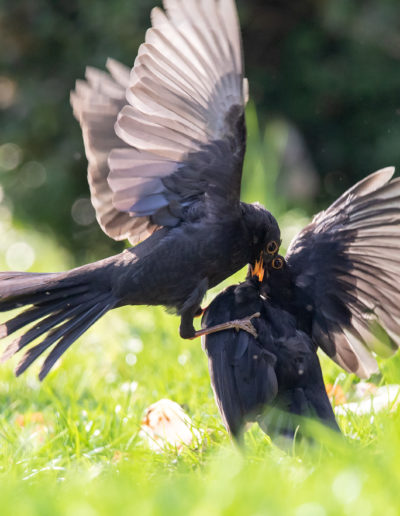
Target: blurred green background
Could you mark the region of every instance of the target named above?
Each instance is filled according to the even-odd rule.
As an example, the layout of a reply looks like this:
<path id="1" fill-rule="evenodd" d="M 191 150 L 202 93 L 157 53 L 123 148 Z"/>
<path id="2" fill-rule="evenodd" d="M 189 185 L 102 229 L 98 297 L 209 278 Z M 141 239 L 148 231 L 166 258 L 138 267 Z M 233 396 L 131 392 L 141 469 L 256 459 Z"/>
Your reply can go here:
<path id="1" fill-rule="evenodd" d="M 178 319 L 158 308 L 135 307 L 113 311 L 81 338 L 42 385 L 36 379 L 39 363 L 17 380 L 11 371 L 18 358 L 0 368 L 0 514 L 16 516 L 92 516 L 116 514 L 164 515 L 379 516 L 399 515 L 400 413 L 395 403 L 382 412 L 360 416 L 350 413 L 338 419 L 345 437 L 331 436 L 316 427 L 316 445 L 303 449 L 296 440 L 288 451 L 278 449 L 255 427 L 246 435 L 246 450 L 234 450 L 218 414 L 210 387 L 206 359 L 198 341 L 189 343 L 178 337 Z M 399 0 L 238 0 L 251 98 L 247 114 L 249 137 L 243 186 L 243 199 L 262 202 L 279 218 L 285 246 L 315 211 L 323 208 L 354 182 L 378 168 L 400 164 L 400 11 Z M 81 132 L 69 106 L 69 92 L 88 64 L 102 68 L 108 55 L 131 65 L 149 24 L 149 13 L 156 0 L 0 0 L 0 270 L 13 269 L 40 271 L 60 270 L 119 251 L 124 244 L 110 241 L 97 226 L 89 201 Z M 174 449 L 159 455 L 149 450 L 138 431 L 146 406 L 166 396 L 183 405 L 205 438 L 179 455 Z M 350 401 L 357 378 L 345 374 L 325 357 L 321 357 L 325 380 L 340 386 Z M 381 362 L 381 373 L 372 379 L 375 384 L 400 383 L 400 355 Z"/>
<path id="2" fill-rule="evenodd" d="M 374 0 L 359 2 L 347 0 L 237 0 L 243 32 L 246 72 L 250 80 L 251 99 L 250 142 L 244 185 L 244 199 L 258 199 L 280 215 L 293 207 L 309 215 L 325 206 L 347 187 L 368 173 L 388 165 L 398 165 L 400 160 L 400 21 L 398 0 Z M 0 182 L 3 200 L 0 220 L 4 221 L 10 214 L 27 229 L 34 228 L 55 238 L 62 246 L 71 251 L 77 263 L 107 255 L 122 248 L 102 234 L 95 221 L 88 199 L 85 159 L 80 129 L 73 117 L 69 103 L 69 93 L 76 79 L 83 77 L 86 64 L 103 68 L 108 55 L 131 65 L 149 22 L 150 11 L 157 0 L 15 0 L 0 0 Z"/>

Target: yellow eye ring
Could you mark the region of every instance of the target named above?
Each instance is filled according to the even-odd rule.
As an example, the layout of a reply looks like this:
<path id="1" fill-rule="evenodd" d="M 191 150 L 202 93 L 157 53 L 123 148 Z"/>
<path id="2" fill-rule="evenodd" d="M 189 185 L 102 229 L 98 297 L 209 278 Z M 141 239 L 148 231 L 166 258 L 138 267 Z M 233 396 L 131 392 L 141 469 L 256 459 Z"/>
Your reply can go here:
<path id="1" fill-rule="evenodd" d="M 277 242 L 276 241 L 273 241 L 269 242 L 266 248 L 266 252 L 271 255 L 273 255 L 279 250 L 279 246 Z"/>
<path id="2" fill-rule="evenodd" d="M 272 260 L 271 265 L 274 269 L 278 270 L 282 269 L 284 264 L 284 260 L 282 258 L 278 257 L 277 257 Z"/>

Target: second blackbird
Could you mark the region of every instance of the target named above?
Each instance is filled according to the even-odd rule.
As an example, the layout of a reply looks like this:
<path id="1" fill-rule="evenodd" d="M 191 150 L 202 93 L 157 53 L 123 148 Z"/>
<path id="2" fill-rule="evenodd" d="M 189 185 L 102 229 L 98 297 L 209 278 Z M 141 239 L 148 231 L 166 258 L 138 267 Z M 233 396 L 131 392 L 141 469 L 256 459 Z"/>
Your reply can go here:
<path id="1" fill-rule="evenodd" d="M 400 262 L 400 179 L 391 180 L 395 169 L 387 168 L 370 175 L 347 191 L 325 211 L 321 212 L 293 239 L 285 258 L 277 256 L 264 269 L 264 278 L 249 275 L 245 283 L 229 288 L 215 299 L 205 313 L 203 321 L 205 326 L 244 317 L 258 311 L 262 316 L 253 322 L 258 332 L 258 339 L 247 333 L 229 330 L 207 336 L 203 344 L 208 354 L 211 379 L 217 403 L 226 426 L 233 436 L 239 435 L 247 421 L 258 420 L 265 430 L 266 419 L 262 417 L 266 408 L 278 407 L 285 416 L 273 425 L 278 433 L 292 434 L 297 415 L 313 416 L 336 429 L 336 422 L 326 394 L 316 350 L 320 348 L 346 370 L 364 379 L 378 371 L 376 356 L 389 357 L 400 347 L 400 296 L 399 292 Z"/>

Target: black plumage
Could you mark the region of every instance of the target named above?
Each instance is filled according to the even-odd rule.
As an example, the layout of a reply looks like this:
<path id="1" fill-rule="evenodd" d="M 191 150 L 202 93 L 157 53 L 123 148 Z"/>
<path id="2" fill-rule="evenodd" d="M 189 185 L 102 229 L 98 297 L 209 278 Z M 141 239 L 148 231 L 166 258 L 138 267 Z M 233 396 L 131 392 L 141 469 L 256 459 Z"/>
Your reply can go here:
<path id="1" fill-rule="evenodd" d="M 343 368 L 366 379 L 378 371 L 375 355 L 386 357 L 393 355 L 400 346 L 400 293 L 399 289 L 400 267 L 399 248 L 400 234 L 400 182 L 398 178 L 391 180 L 394 173 L 394 168 L 386 168 L 368 176 L 347 191 L 325 211 L 315 216 L 312 222 L 293 239 L 285 258 L 290 277 L 292 297 L 291 308 L 299 322 L 300 327 L 306 331 L 317 345 Z"/>
<path id="2" fill-rule="evenodd" d="M 245 282 L 239 285 L 229 287 L 214 300 L 205 312 L 203 320 L 205 325 L 219 324 L 227 320 L 245 317 L 255 311 L 260 312 L 260 317 L 252 320 L 259 337 L 254 337 L 249 333 L 232 329 L 205 336 L 203 344 L 208 357 L 211 381 L 216 401 L 224 423 L 231 435 L 240 439 L 247 422 L 257 422 L 264 431 L 272 436 L 282 435 L 286 437 L 293 437 L 303 418 L 316 418 L 331 428 L 338 430 L 333 411 L 326 392 L 316 348 L 309 336 L 297 328 L 296 319 L 286 308 L 284 297 L 280 297 L 279 288 L 274 303 L 263 297 L 268 286 L 267 276 L 263 283 L 256 278 L 249 276 Z M 281 277 L 276 283 L 283 282 Z"/>
<path id="3" fill-rule="evenodd" d="M 284 426 L 292 423 L 292 414 L 313 416 L 332 427 L 337 427 L 326 395 L 316 351 L 318 347 L 345 369 L 365 379 L 377 371 L 376 355 L 387 357 L 396 352 L 400 344 L 400 297 L 399 288 L 400 266 L 399 250 L 400 224 L 400 179 L 391 180 L 395 169 L 387 168 L 370 175 L 346 192 L 326 210 L 315 216 L 312 222 L 293 239 L 285 258 L 278 256 L 265 266 L 265 274 L 262 282 L 250 275 L 242 285 L 230 287 L 213 301 L 204 316 L 204 325 L 219 323 L 260 311 L 261 317 L 252 321 L 258 332 L 257 339 L 249 334 L 231 330 L 207 336 L 203 342 L 209 358 L 211 379 L 218 405 L 226 426 L 233 435 L 239 435 L 247 420 L 258 420 L 266 429 L 273 418 L 260 418 L 265 409 L 278 406 L 283 410 L 284 417 L 279 419 L 278 432 L 292 432 Z"/>
<path id="4" fill-rule="evenodd" d="M 70 97 L 74 113 L 81 125 L 88 162 L 88 178 L 92 201 L 100 225 L 108 235 L 118 240 L 127 239 L 137 246 L 120 254 L 67 272 L 50 274 L 0 273 L 0 311 L 33 306 L 0 326 L 0 339 L 30 324 L 30 328 L 8 346 L 3 358 L 7 358 L 41 337 L 42 341 L 27 351 L 17 368 L 17 375 L 22 372 L 44 351 L 51 349 L 40 372 L 41 380 L 65 350 L 100 317 L 109 310 L 124 305 L 163 305 L 181 315 L 180 335 L 185 338 L 196 336 L 192 318 L 201 312 L 200 304 L 206 291 L 249 263 L 257 274 L 263 260 L 270 261 L 280 245 L 280 232 L 274 217 L 261 206 L 240 202 L 241 177 L 246 144 L 245 105 L 247 98 L 247 82 L 244 77 L 240 31 L 234 0 L 210 0 L 206 9 L 202 2 L 170 0 L 165 2 L 166 13 L 157 8 L 152 11 L 152 26 L 131 70 L 113 60 L 107 62 L 108 73 L 91 68 L 86 70 L 86 81 L 78 81 Z"/>
<path id="5" fill-rule="evenodd" d="M 247 264 L 251 265 L 252 274 L 261 278 L 262 269 L 274 259 L 280 244 L 280 230 L 274 217 L 260 205 L 240 202 L 241 177 L 246 144 L 245 107 L 248 96 L 248 85 L 245 79 L 240 31 L 234 0 L 164 0 L 166 12 L 156 8 L 152 11 L 152 28 L 148 30 L 132 70 L 113 60 L 107 60 L 108 73 L 92 68 L 86 69 L 86 80 L 77 82 L 71 97 L 73 112 L 81 125 L 88 164 L 88 182 L 98 222 L 108 235 L 117 240 L 128 239 L 135 246 L 118 255 L 65 272 L 52 274 L 0 273 L 0 313 L 22 307 L 25 311 L 0 326 L 0 339 L 30 325 L 24 334 L 13 341 L 6 350 L 4 359 L 40 338 L 44 339 L 28 350 L 17 368 L 18 375 L 46 350 L 50 350 L 39 376 L 43 378 L 63 352 L 100 317 L 109 310 L 124 305 L 164 305 L 181 315 L 180 335 L 186 339 L 195 336 L 193 317 L 201 313 L 201 302 L 206 291 Z M 290 273 L 290 286 L 279 282 L 269 299 L 287 289 L 292 298 L 285 309 L 294 319 L 297 327 L 346 370 L 366 378 L 378 369 L 374 354 L 390 355 L 400 347 L 400 298 L 397 286 L 400 273 L 400 181 L 391 180 L 394 169 L 384 169 L 373 174 L 353 187 L 324 212 L 318 214 L 291 244 L 286 260 Z M 247 311 L 245 320 L 234 325 L 255 333 L 248 318 L 258 312 Z"/>

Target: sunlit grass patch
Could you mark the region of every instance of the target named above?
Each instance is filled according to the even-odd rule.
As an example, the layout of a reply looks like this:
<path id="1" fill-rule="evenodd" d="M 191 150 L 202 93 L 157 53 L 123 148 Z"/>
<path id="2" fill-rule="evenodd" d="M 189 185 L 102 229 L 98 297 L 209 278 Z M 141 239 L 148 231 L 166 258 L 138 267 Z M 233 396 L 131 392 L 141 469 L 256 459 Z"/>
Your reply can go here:
<path id="1" fill-rule="evenodd" d="M 2 366 L 0 372 L 0 514 L 53 516 L 59 514 L 82 516 L 118 514 L 125 515 L 265 515 L 278 516 L 397 515 L 399 511 L 400 414 L 396 406 L 362 416 L 349 412 L 337 419 L 345 435 L 335 435 L 318 425 L 311 425 L 315 441 L 273 442 L 254 425 L 246 435 L 243 450 L 232 444 L 217 412 L 209 381 L 206 357 L 199 341 L 183 341 L 178 334 L 179 319 L 160 308 L 127 307 L 109 313 L 74 344 L 43 384 L 36 379 L 42 358 L 20 378 L 15 378 L 12 371 L 18 361 L 17 356 Z M 182 406 L 202 438 L 179 450 L 173 445 L 154 452 L 139 432 L 146 407 L 163 398 L 169 398 Z M 25 243 L 34 251 L 32 271 L 58 271 L 74 266 L 72 258 L 49 238 L 17 226 L 10 220 L 0 239 L 0 267 L 7 269 L 6 251 L 17 242 Z M 321 353 L 322 365 L 326 382 L 339 388 L 343 399 L 335 398 L 335 403 L 351 400 L 358 378 L 346 374 Z M 372 378 L 376 385 L 400 383 L 400 359 L 395 357 L 380 363 L 382 373 Z M 283 216 L 283 234 L 293 233 L 306 220 L 300 211 Z M 208 294 L 205 304 L 226 285 L 242 279 L 246 271 L 242 271 Z M 245 193 L 249 198 L 256 192 L 249 189 Z"/>
<path id="2" fill-rule="evenodd" d="M 206 358 L 198 341 L 186 342 L 178 337 L 178 319 L 159 308 L 134 307 L 111 312 L 73 346 L 43 384 L 36 379 L 37 366 L 20 378 L 14 378 L 10 362 L 2 366 L 0 382 L 0 493 L 3 514 L 27 515 L 168 514 L 231 514 L 311 516 L 380 514 L 384 505 L 386 514 L 397 514 L 400 448 L 399 413 L 388 410 L 374 415 L 360 416 L 349 414 L 338 419 L 346 437 L 334 435 L 316 425 L 314 429 L 315 444 L 294 442 L 282 450 L 255 426 L 247 433 L 243 451 L 232 445 L 217 413 L 209 382 Z M 169 398 L 182 405 L 204 437 L 200 444 L 184 448 L 181 453 L 172 447 L 159 454 L 151 450 L 140 436 L 140 427 L 145 408 L 160 398 Z M 346 396 L 351 390 L 356 378 L 344 374 L 326 358 L 322 358 L 326 381 L 339 383 Z M 398 381 L 398 358 L 384 363 L 381 383 Z"/>

